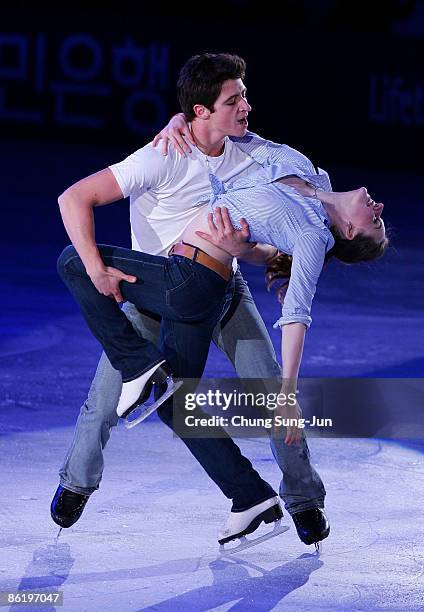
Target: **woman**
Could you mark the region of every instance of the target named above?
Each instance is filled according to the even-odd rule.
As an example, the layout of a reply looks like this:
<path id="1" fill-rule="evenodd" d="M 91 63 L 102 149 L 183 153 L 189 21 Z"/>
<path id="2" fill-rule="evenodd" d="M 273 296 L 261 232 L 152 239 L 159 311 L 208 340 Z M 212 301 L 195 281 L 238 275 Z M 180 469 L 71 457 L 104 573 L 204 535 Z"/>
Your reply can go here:
<path id="1" fill-rule="evenodd" d="M 295 392 L 305 333 L 311 322 L 310 310 L 317 283 L 323 265 L 332 255 L 348 263 L 373 259 L 382 255 L 388 244 L 381 215 L 384 205 L 373 201 L 364 187 L 350 192 L 334 193 L 327 174 L 320 169 L 317 175 L 310 161 L 298 151 L 285 146 L 272 160 L 247 177 L 228 185 L 223 183 L 214 175 L 210 174 L 213 196 L 208 204 L 213 214 L 221 205 L 227 208 L 234 227 L 243 227 L 248 223 L 252 241 L 274 245 L 277 253 L 267 271 L 268 286 L 278 278 L 290 278 L 280 318 L 273 327 L 285 328 L 282 341 L 283 383 L 282 392 L 286 394 Z M 126 417 L 149 395 L 152 382 L 158 387 L 167 382 L 167 389 L 149 410 L 148 414 L 174 392 L 171 373 L 166 363 L 166 352 L 179 350 L 172 343 L 172 327 L 183 324 L 193 337 L 193 349 L 198 355 L 198 368 L 191 376 L 199 378 L 203 372 L 213 328 L 224 313 L 232 292 L 232 255 L 206 240 L 210 219 L 201 213 L 186 229 L 180 242 L 171 249 L 169 259 L 116 247 L 100 246 L 99 250 L 106 265 L 111 265 L 142 280 L 135 283 L 122 282 L 122 294 L 138 308 L 152 312 L 162 317 L 161 350 L 137 335 L 117 304 L 97 292 L 75 250 L 68 246 L 58 260 L 58 271 L 79 304 L 90 328 L 102 344 L 113 366 L 122 372 L 123 387 L 117 411 L 119 416 Z M 294 427 L 287 430 L 286 443 L 297 442 L 301 431 Z M 298 416 L 298 406 L 286 416 Z M 139 422 L 146 414 L 131 423 Z"/>

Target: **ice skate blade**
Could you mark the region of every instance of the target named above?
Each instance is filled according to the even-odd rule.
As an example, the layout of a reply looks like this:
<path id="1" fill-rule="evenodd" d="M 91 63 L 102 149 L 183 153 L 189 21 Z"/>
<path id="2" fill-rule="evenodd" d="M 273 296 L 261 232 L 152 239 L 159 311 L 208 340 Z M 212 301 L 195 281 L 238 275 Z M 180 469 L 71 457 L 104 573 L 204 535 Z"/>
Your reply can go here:
<path id="1" fill-rule="evenodd" d="M 321 541 L 314 543 L 315 549 L 315 553 L 317 556 L 321 556 L 322 555 L 324 551 L 323 546 L 323 542 Z"/>
<path id="2" fill-rule="evenodd" d="M 124 423 L 126 428 L 129 429 L 135 426 L 145 419 L 156 410 L 163 403 L 181 387 L 184 381 L 180 381 L 174 382 L 170 377 L 167 381 L 171 381 L 165 393 L 152 404 L 148 406 L 143 410 L 143 405 L 137 407 L 125 418 Z M 135 414 L 140 411 L 141 410 L 143 411 L 138 417 L 131 419 L 131 416 Z"/>
<path id="3" fill-rule="evenodd" d="M 283 533 L 289 530 L 289 526 L 281 525 L 281 521 L 277 519 L 273 530 L 267 533 L 252 540 L 244 536 L 239 537 L 240 544 L 231 548 L 225 548 L 225 544 L 221 544 L 219 549 L 220 555 L 231 555 L 241 551 L 255 546 L 265 541 Z"/>

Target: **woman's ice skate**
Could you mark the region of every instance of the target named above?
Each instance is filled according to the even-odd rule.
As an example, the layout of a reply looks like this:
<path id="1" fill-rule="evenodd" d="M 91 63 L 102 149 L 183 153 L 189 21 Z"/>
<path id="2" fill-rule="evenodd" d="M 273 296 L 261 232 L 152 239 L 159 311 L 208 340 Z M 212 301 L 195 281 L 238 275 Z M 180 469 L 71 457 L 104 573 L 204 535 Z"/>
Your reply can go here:
<path id="1" fill-rule="evenodd" d="M 278 497 L 275 496 L 243 512 L 231 512 L 226 524 L 223 530 L 219 532 L 218 539 L 221 554 L 233 554 L 242 550 L 249 548 L 276 536 L 288 530 L 289 526 L 281 525 L 281 520 L 283 514 Z M 268 524 L 274 522 L 274 528 L 267 533 L 252 540 L 247 538 L 246 535 L 252 533 L 259 527 L 263 521 Z M 238 545 L 229 548 L 225 548 L 225 544 L 238 538 L 240 541 Z"/>
<path id="2" fill-rule="evenodd" d="M 138 424 L 151 414 L 177 390 L 182 385 L 182 381 L 174 382 L 172 376 L 172 372 L 164 359 L 163 361 L 155 365 L 142 375 L 133 380 L 123 383 L 120 399 L 116 410 L 119 417 L 125 419 L 125 428 L 131 428 Z M 153 385 L 161 386 L 166 383 L 166 389 L 162 395 L 150 405 L 146 404 L 151 394 Z"/>

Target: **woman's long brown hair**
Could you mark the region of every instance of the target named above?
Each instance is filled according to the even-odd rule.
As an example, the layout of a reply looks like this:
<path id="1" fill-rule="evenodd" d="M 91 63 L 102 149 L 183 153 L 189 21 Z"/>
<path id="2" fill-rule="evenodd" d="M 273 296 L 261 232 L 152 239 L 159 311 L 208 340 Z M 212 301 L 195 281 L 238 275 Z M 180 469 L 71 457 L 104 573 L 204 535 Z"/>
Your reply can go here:
<path id="1" fill-rule="evenodd" d="M 363 234 L 356 235 L 353 239 L 349 240 L 341 236 L 334 228 L 330 228 L 335 240 L 335 244 L 325 257 L 324 266 L 331 257 L 335 257 L 341 261 L 350 264 L 365 261 L 370 261 L 381 257 L 386 251 L 389 241 L 387 237 L 378 243 L 372 238 Z M 282 302 L 291 274 L 292 256 L 278 252 L 269 263 L 265 272 L 266 289 L 270 291 L 273 285 L 277 282 L 276 292 L 278 301 Z"/>

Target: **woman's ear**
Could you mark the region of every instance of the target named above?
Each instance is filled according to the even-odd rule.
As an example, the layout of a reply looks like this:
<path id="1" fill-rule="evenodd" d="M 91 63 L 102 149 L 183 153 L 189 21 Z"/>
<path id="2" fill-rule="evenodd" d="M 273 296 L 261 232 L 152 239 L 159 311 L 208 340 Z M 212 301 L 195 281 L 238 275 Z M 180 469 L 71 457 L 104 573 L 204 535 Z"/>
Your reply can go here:
<path id="1" fill-rule="evenodd" d="M 351 240 L 355 237 L 356 233 L 353 226 L 352 222 L 348 221 L 347 224 L 345 232 L 345 238 L 349 240 Z"/>

